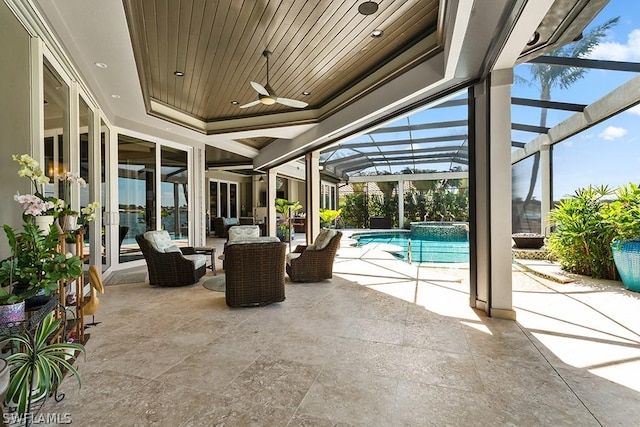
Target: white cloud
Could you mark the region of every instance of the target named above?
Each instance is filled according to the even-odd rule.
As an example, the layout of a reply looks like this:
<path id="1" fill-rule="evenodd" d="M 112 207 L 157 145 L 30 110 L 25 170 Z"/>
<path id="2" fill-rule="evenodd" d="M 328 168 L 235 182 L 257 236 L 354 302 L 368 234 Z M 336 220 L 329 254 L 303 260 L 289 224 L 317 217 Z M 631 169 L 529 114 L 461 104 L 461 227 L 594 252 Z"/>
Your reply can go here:
<path id="1" fill-rule="evenodd" d="M 636 115 L 640 115 L 640 104 L 637 105 L 627 110 L 629 112 Z"/>
<path id="2" fill-rule="evenodd" d="M 625 129 L 620 127 L 611 126 L 608 126 L 605 130 L 598 135 L 601 138 L 605 140 L 613 140 L 624 136 L 629 132 Z"/>
<path id="3" fill-rule="evenodd" d="M 640 59 L 640 29 L 635 29 L 628 34 L 626 44 L 622 44 L 617 42 L 602 42 L 595 47 L 589 56 L 590 59 L 597 59 L 619 61 L 632 61 Z"/>

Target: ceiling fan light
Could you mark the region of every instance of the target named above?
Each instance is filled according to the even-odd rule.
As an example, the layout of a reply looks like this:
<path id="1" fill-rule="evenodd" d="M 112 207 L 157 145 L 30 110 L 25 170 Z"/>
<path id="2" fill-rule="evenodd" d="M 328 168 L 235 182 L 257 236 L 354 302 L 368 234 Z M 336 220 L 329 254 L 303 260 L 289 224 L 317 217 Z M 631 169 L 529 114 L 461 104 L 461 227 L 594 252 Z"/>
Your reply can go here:
<path id="1" fill-rule="evenodd" d="M 276 103 L 276 100 L 268 96 L 261 96 L 260 98 L 260 102 L 265 105 L 272 105 Z"/>

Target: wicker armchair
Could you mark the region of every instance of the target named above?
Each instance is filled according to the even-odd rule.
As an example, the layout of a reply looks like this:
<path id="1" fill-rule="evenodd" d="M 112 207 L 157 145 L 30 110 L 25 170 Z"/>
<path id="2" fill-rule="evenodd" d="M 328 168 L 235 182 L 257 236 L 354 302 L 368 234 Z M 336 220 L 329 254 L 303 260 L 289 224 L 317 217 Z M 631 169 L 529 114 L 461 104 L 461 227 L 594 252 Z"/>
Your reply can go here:
<path id="1" fill-rule="evenodd" d="M 327 245 L 320 249 L 302 245 L 298 245 L 294 251 L 287 258 L 286 272 L 293 282 L 316 282 L 332 278 L 333 266 L 335 257 L 340 244 L 342 233 L 333 231 L 335 234 L 330 239 Z M 320 238 L 320 234 L 314 243 L 317 245 Z"/>
<path id="2" fill-rule="evenodd" d="M 149 281 L 151 285 L 165 286 L 183 286 L 195 283 L 205 274 L 207 255 L 196 254 L 193 247 L 188 247 L 178 248 L 172 244 L 166 244 L 164 248 L 152 240 L 154 236 L 165 242 L 171 239 L 166 231 L 152 231 L 144 234 L 135 236 L 137 242 L 141 249 L 147 264 L 149 276 Z"/>
<path id="3" fill-rule="evenodd" d="M 248 306 L 260 306 L 285 300 L 284 271 L 286 244 L 279 242 L 262 241 L 253 243 L 232 243 L 227 246 L 225 251 L 226 277 L 226 302 L 229 307 Z"/>

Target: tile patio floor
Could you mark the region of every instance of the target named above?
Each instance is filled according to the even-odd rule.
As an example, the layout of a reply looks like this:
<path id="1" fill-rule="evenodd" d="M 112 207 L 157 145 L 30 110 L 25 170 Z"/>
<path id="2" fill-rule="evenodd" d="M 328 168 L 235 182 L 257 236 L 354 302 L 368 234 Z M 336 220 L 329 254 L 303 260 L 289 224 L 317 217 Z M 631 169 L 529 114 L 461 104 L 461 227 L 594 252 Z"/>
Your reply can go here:
<path id="1" fill-rule="evenodd" d="M 91 328 L 86 360 L 78 363 L 84 383 L 80 391 L 73 379 L 67 378 L 60 387 L 67 397 L 60 403 L 49 400 L 41 412 L 69 413 L 77 426 L 492 426 L 640 426 L 640 294 L 629 292 L 613 281 L 557 283 L 514 269 L 514 304 L 519 319 L 515 322 L 484 317 L 468 307 L 468 273 L 465 269 L 421 268 L 409 265 L 373 248 L 352 248 L 345 237 L 335 265 L 333 281 L 309 284 L 286 284 L 287 301 L 262 308 L 230 309 L 225 305 L 223 293 L 209 291 L 200 284 L 181 288 L 152 288 L 146 283 L 107 285 L 96 320 L 103 322 Z"/>

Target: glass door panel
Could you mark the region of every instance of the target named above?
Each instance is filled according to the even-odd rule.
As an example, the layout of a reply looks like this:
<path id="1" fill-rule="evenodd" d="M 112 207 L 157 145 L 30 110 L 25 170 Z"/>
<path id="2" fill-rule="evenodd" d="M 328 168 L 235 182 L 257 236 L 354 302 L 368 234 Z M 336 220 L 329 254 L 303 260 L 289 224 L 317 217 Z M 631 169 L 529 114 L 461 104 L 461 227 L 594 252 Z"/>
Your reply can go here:
<path id="1" fill-rule="evenodd" d="M 238 185 L 235 183 L 229 183 L 229 217 L 237 217 L 238 207 L 237 198 L 238 194 L 237 189 Z"/>
<path id="2" fill-rule="evenodd" d="M 100 195 L 100 202 L 102 213 L 102 217 L 103 223 L 101 228 L 102 244 L 102 258 L 103 272 L 111 266 L 111 257 L 109 247 L 110 249 L 112 243 L 111 238 L 111 234 L 105 225 L 106 213 L 112 211 L 108 209 L 109 199 L 109 184 L 107 163 L 106 158 L 108 151 L 109 132 L 110 131 L 105 122 L 101 118 L 100 127 L 100 147 L 101 152 L 100 163 L 101 172 Z"/>
<path id="3" fill-rule="evenodd" d="M 225 182 L 221 182 L 220 185 L 220 216 L 223 217 L 229 217 L 228 194 L 228 184 Z"/>
<path id="4" fill-rule="evenodd" d="M 45 151 L 44 170 L 51 182 L 45 186 L 45 196 L 52 196 L 63 198 L 63 183 L 57 178 L 69 170 L 69 88 L 55 72 L 45 59 L 43 70 L 44 118 Z"/>
<path id="5" fill-rule="evenodd" d="M 155 194 L 156 148 L 155 144 L 124 135 L 118 135 L 118 197 L 121 232 L 123 236 L 120 248 L 120 262 L 124 262 L 141 259 L 142 255 L 135 240 L 135 236 L 149 230 L 157 230 Z"/>
<path id="6" fill-rule="evenodd" d="M 89 107 L 83 99 L 79 96 L 79 118 L 80 164 L 80 177 L 84 179 L 87 185 L 79 188 L 79 208 L 75 202 L 71 205 L 80 212 L 82 208 L 86 208 L 94 200 L 91 200 L 91 187 L 94 183 L 91 182 L 91 171 L 93 167 L 91 159 L 92 149 L 93 144 L 89 143 L 91 138 L 92 112 Z M 83 237 L 85 248 L 83 252 L 86 256 L 90 253 L 91 241 L 91 233 L 89 233 L 89 227 L 94 227 L 96 223 L 90 223 L 85 226 Z M 85 263 L 89 263 L 89 258 L 85 256 Z M 72 200 L 78 196 L 71 195 Z M 91 248 L 97 250 L 99 247 Z M 71 201 L 66 202 L 71 204 Z"/>
<path id="7" fill-rule="evenodd" d="M 188 182 L 188 165 L 187 152 L 173 148 L 165 147 L 161 147 L 161 221 L 162 229 L 167 230 L 172 239 L 177 240 L 182 240 L 184 244 L 188 243 L 189 232 L 188 203 L 188 190 L 187 186 Z"/>
<path id="8" fill-rule="evenodd" d="M 210 232 L 213 232 L 214 229 L 213 218 L 218 216 L 218 182 L 212 180 L 209 185 L 210 189 L 210 208 L 209 212 L 210 218 Z"/>

